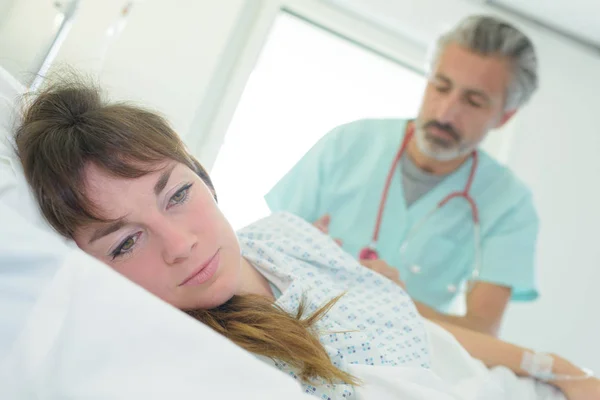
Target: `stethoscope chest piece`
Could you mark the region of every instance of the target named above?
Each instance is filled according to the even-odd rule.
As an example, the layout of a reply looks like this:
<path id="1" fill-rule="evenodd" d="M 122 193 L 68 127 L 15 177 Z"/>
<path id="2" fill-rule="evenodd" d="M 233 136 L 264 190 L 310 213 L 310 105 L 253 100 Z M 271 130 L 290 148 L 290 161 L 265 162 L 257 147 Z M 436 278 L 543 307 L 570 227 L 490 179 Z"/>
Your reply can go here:
<path id="1" fill-rule="evenodd" d="M 374 246 L 364 247 L 360 252 L 359 257 L 360 260 L 374 260 L 379 259 L 379 255 L 375 249 L 374 250 Z"/>

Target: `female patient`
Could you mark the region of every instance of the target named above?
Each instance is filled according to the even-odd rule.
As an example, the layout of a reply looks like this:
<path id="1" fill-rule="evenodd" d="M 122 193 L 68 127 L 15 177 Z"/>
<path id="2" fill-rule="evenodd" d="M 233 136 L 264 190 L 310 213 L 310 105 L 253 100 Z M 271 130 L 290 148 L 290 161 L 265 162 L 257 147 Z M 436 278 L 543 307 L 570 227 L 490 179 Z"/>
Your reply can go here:
<path id="1" fill-rule="evenodd" d="M 162 299 L 196 318 L 241 346 L 302 381 L 307 391 L 323 398 L 353 398 L 353 385 L 358 383 L 346 370 L 348 364 L 430 366 L 428 343 L 422 321 L 412 302 L 400 286 L 363 267 L 328 237 L 309 224 L 289 214 L 277 214 L 255 223 L 235 234 L 217 206 L 215 190 L 206 171 L 186 150 L 181 140 L 163 119 L 155 114 L 130 105 L 106 103 L 95 88 L 80 84 L 55 86 L 40 94 L 26 110 L 16 136 L 17 149 L 27 178 L 46 218 L 59 233 L 74 240 L 79 247 Z M 523 376 L 520 361 L 525 350 L 452 325 L 444 325 L 474 357 L 481 359 L 489 366 L 504 365 Z M 598 380 L 590 379 L 570 383 L 556 382 L 570 399 L 591 399 L 600 392 Z M 555 372 L 576 375 L 585 373 L 559 357 L 555 357 Z"/>

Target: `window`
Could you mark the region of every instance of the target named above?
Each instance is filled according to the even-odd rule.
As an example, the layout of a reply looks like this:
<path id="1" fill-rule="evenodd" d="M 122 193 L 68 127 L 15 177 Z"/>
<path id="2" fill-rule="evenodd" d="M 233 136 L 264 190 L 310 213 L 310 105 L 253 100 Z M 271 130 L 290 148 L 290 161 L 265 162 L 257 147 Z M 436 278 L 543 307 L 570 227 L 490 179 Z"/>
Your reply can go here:
<path id="1" fill-rule="evenodd" d="M 411 117 L 416 115 L 426 82 L 423 76 L 358 45 L 287 13 L 282 13 L 276 20 L 256 66 L 250 77 L 211 173 L 215 184 L 222 210 L 236 229 L 270 213 L 262 196 L 326 133 L 337 125 L 363 118 L 390 117 Z"/>

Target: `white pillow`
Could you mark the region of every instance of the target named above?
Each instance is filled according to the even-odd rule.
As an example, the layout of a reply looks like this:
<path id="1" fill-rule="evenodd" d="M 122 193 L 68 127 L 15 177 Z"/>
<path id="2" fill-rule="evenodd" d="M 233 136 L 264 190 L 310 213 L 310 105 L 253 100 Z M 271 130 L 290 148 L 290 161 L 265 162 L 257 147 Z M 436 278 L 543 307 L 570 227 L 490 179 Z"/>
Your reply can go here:
<path id="1" fill-rule="evenodd" d="M 237 347 L 233 343 L 155 297 L 78 249 L 67 248 L 56 236 L 32 227 L 0 202 L 0 285 L 0 399 L 59 399 L 72 398 L 117 399 L 213 398 L 226 399 L 256 398 L 265 399 L 307 399 L 293 379 Z"/>
<path id="2" fill-rule="evenodd" d="M 42 229 L 51 231 L 52 229 L 43 217 L 23 174 L 22 168 L 15 151 L 12 136 L 19 121 L 19 104 L 21 96 L 25 92 L 25 88 L 0 67 L 0 201 L 11 208 L 32 224 Z"/>
<path id="3" fill-rule="evenodd" d="M 0 66 L 0 93 L 4 94 L 5 96 L 10 97 L 18 95 L 25 92 L 26 88 L 15 78 L 6 70 Z"/>

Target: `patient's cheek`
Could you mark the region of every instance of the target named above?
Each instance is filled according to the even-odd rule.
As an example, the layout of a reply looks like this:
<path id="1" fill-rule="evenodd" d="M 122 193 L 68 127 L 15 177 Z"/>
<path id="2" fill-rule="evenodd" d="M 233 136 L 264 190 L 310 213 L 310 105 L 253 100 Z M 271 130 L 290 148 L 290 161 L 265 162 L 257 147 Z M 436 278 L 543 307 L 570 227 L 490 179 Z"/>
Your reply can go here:
<path id="1" fill-rule="evenodd" d="M 158 295 L 161 288 L 170 286 L 171 281 L 170 274 L 172 268 L 165 264 L 159 254 L 152 251 L 141 251 L 137 254 L 129 259 L 113 263 L 111 267 L 124 276 L 150 291 Z"/>

